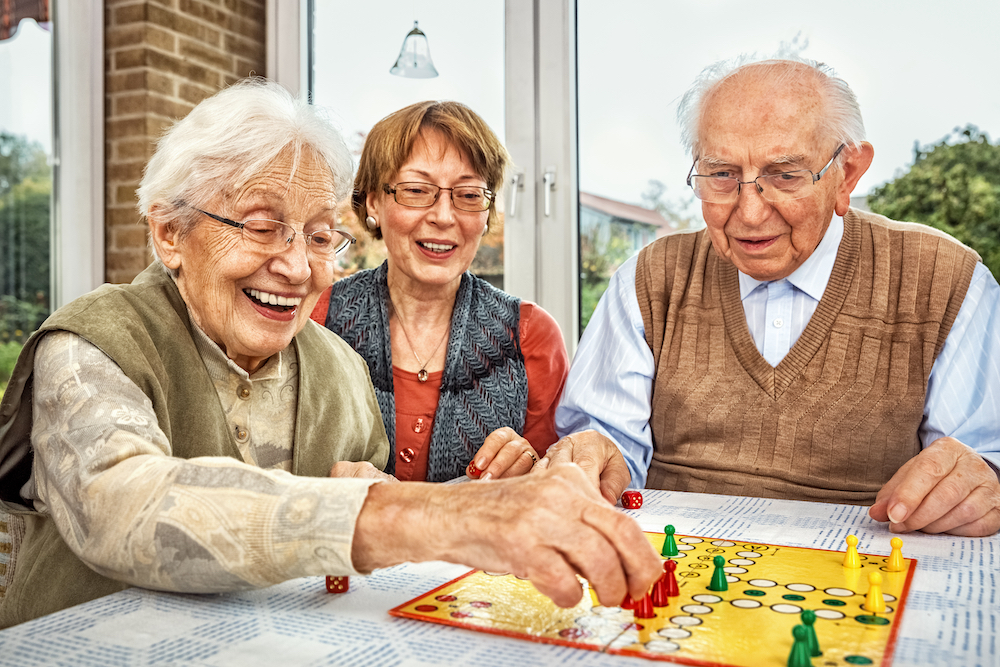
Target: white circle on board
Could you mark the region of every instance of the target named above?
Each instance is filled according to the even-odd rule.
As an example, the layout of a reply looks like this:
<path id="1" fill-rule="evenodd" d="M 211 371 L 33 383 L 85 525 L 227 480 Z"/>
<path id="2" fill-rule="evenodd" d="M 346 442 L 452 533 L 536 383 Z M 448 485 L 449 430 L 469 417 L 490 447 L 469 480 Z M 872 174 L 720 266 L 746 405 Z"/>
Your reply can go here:
<path id="1" fill-rule="evenodd" d="M 731 602 L 732 605 L 742 609 L 749 609 L 761 607 L 762 603 L 756 600 L 746 599 L 736 599 Z"/>
<path id="2" fill-rule="evenodd" d="M 695 544 L 703 542 L 703 538 L 690 537 L 680 538 L 680 542 L 687 544 Z"/>
<path id="3" fill-rule="evenodd" d="M 747 565 L 754 565 L 755 561 L 748 559 L 739 558 L 735 558 L 728 561 L 728 562 L 733 565 L 743 566 Z"/>
<path id="4" fill-rule="evenodd" d="M 692 626 L 699 625 L 703 622 L 701 619 L 694 616 L 676 616 L 669 619 L 669 620 L 676 625 L 681 626 Z"/>
<path id="5" fill-rule="evenodd" d="M 797 583 L 794 583 L 786 585 L 786 589 L 798 592 L 809 592 L 815 590 L 815 587 L 808 584 Z"/>
<path id="6" fill-rule="evenodd" d="M 740 551 L 735 555 L 745 558 L 757 558 L 762 557 L 760 553 L 752 551 Z"/>
<path id="7" fill-rule="evenodd" d="M 841 597 L 850 597 L 856 594 L 854 592 L 848 589 L 842 588 L 835 587 L 831 588 L 824 589 L 824 592 L 830 595 Z"/>
<path id="8" fill-rule="evenodd" d="M 764 588 L 773 587 L 777 585 L 774 581 L 763 579 L 751 579 L 748 583 L 753 586 Z"/>
<path id="9" fill-rule="evenodd" d="M 680 628 L 662 628 L 656 633 L 659 635 L 669 639 L 684 639 L 691 636 L 691 632 Z"/>
<path id="10" fill-rule="evenodd" d="M 680 649 L 680 646 L 676 643 L 664 640 L 651 640 L 645 644 L 645 650 L 655 653 L 670 653 L 675 652 Z"/>
<path id="11" fill-rule="evenodd" d="M 780 604 L 771 605 L 771 609 L 777 612 L 785 614 L 796 614 L 802 612 L 802 608 L 796 605 L 782 603 Z"/>
<path id="12" fill-rule="evenodd" d="M 705 605 L 685 605 L 680 608 L 686 613 L 693 614 L 707 614 L 712 612 L 714 610 L 710 607 Z"/>
<path id="13" fill-rule="evenodd" d="M 845 618 L 845 614 L 841 612 L 835 610 L 829 609 L 819 609 L 815 611 L 815 615 L 819 618 L 830 620 L 839 620 Z"/>
<path id="14" fill-rule="evenodd" d="M 736 546 L 735 543 L 730 541 L 717 540 L 710 543 L 713 545 L 719 547 L 731 547 Z"/>
<path id="15" fill-rule="evenodd" d="M 678 550 L 681 551 L 689 551 L 694 549 L 695 547 L 689 544 L 679 544 L 681 545 L 677 545 Z"/>
<path id="16" fill-rule="evenodd" d="M 707 594 L 701 594 L 692 596 L 692 600 L 699 603 L 704 604 L 713 604 L 722 601 L 722 598 L 719 596 Z"/>
<path id="17" fill-rule="evenodd" d="M 748 571 L 746 568 L 740 567 L 725 567 L 724 572 L 731 574 L 742 574 Z"/>

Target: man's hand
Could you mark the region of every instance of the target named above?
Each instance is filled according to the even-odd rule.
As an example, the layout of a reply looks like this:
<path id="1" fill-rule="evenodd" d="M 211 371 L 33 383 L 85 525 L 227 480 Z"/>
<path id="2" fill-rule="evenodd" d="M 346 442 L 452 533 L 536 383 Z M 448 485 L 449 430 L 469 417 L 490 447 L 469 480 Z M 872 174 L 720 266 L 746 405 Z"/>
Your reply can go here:
<path id="1" fill-rule="evenodd" d="M 512 429 L 507 426 L 493 431 L 486 439 L 474 457 L 472 462 L 478 470 L 483 471 L 478 479 L 484 480 L 510 477 L 522 475 L 528 472 L 538 460 L 538 456 L 529 442 L 520 436 Z"/>
<path id="2" fill-rule="evenodd" d="M 571 462 L 579 465 L 594 488 L 611 504 L 615 504 L 632 479 L 622 454 L 614 443 L 604 435 L 594 430 L 588 430 L 567 435 L 549 448 L 543 458 L 538 463 L 535 469 L 544 469 L 558 464 Z"/>
<path id="3" fill-rule="evenodd" d="M 343 478 L 348 477 L 358 478 L 379 479 L 385 481 L 398 482 L 398 479 L 379 470 L 370 463 L 366 461 L 358 462 L 340 461 L 333 466 L 330 471 L 329 477 L 339 477 Z"/>
<path id="4" fill-rule="evenodd" d="M 661 560 L 634 520 L 604 502 L 577 465 L 565 464 L 529 475 L 479 484 L 442 485 L 413 482 L 372 486 L 356 524 L 352 548 L 353 566 L 362 571 L 408 561 L 444 560 L 490 571 L 507 572 L 530 579 L 537 589 L 565 608 L 580 601 L 584 591 L 576 575 L 586 577 L 604 606 L 619 605 L 627 592 L 639 599 L 662 573 Z"/>
<path id="5" fill-rule="evenodd" d="M 997 475 L 976 451 L 951 437 L 945 437 L 937 440 L 903 465 L 879 492 L 868 514 L 876 521 L 889 521 L 891 532 L 904 532 L 918 530 L 928 533 L 947 533 L 966 536 L 990 536 L 1000 530 L 1000 485 Z"/>

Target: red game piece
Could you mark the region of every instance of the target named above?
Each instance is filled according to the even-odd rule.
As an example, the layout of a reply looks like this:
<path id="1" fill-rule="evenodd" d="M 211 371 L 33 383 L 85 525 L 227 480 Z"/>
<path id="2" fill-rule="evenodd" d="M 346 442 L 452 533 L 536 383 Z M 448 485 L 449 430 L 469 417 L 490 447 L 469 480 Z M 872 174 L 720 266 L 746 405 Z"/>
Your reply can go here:
<path id="1" fill-rule="evenodd" d="M 623 507 L 629 509 L 638 509 L 642 507 L 643 499 L 640 491 L 632 490 L 627 490 L 622 494 L 621 501 Z"/>
<path id="2" fill-rule="evenodd" d="M 483 471 L 477 468 L 474 461 L 469 463 L 466 472 L 467 476 L 473 479 L 478 479 L 481 475 Z"/>
<path id="3" fill-rule="evenodd" d="M 627 610 L 632 610 L 636 608 L 637 604 L 635 600 L 627 593 L 626 593 L 625 597 L 620 604 L 620 608 Z"/>
<path id="4" fill-rule="evenodd" d="M 668 559 L 664 563 L 667 595 L 671 597 L 680 596 L 679 587 L 676 579 L 675 572 L 677 565 L 675 561 Z"/>
<path id="5" fill-rule="evenodd" d="M 349 577 L 345 576 L 326 576 L 326 589 L 328 593 L 343 593 L 348 591 L 349 587 Z"/>
<path id="6" fill-rule="evenodd" d="M 656 615 L 650 593 L 648 591 L 641 600 L 637 604 L 633 611 L 635 618 L 654 618 Z"/>
<path id="7" fill-rule="evenodd" d="M 658 580 L 653 585 L 651 596 L 652 603 L 654 607 L 664 607 L 669 605 L 669 595 L 667 594 L 666 579 L 667 575 L 665 571 Z"/>

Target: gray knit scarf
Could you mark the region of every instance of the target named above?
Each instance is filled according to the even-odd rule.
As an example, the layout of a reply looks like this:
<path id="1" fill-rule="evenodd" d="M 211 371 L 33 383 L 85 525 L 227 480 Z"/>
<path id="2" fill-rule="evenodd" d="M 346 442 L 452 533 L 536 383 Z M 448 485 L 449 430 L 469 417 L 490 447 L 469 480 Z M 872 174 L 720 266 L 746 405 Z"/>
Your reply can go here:
<path id="1" fill-rule="evenodd" d="M 489 433 L 506 425 L 522 435 L 527 411 L 527 377 L 519 337 L 520 300 L 495 288 L 487 282 L 467 272 L 463 274 L 455 300 L 440 395 L 431 436 L 427 480 L 438 482 L 460 476 Z M 387 262 L 379 267 L 358 273 L 335 283 L 331 294 L 326 326 L 345 340 L 367 361 L 390 444 L 394 448 L 385 472 L 393 474 L 395 457 L 395 406 L 388 318 Z"/>

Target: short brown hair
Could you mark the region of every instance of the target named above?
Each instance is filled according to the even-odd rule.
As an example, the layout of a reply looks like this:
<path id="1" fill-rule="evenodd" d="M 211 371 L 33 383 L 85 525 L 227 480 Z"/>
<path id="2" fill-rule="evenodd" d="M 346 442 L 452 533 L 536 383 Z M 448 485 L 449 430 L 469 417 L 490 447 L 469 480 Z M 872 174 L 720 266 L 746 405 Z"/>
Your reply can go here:
<path id="1" fill-rule="evenodd" d="M 354 184 L 353 209 L 363 223 L 367 215 L 366 200 L 369 192 L 382 192 L 382 187 L 408 161 L 415 140 L 424 129 L 438 131 L 468 160 L 475 171 L 486 183 L 489 190 L 498 193 L 503 184 L 506 171 L 510 163 L 510 156 L 495 134 L 481 117 L 463 104 L 452 101 L 425 101 L 408 106 L 389 115 L 376 123 L 366 138 Z M 487 226 L 493 225 L 497 218 L 495 199 L 488 211 Z M 381 227 L 370 231 L 376 239 L 382 238 Z"/>

